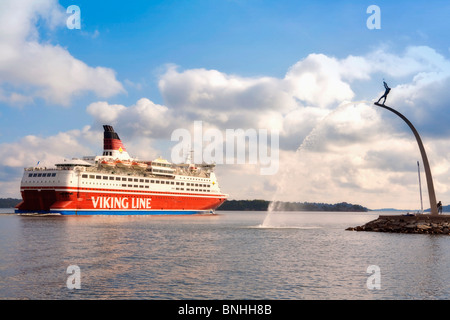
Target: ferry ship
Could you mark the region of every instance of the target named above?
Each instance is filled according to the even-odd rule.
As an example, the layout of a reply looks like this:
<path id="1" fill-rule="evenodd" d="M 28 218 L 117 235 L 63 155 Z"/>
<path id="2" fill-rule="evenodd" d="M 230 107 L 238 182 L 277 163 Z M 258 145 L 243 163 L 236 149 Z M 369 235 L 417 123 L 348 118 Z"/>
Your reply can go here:
<path id="1" fill-rule="evenodd" d="M 183 164 L 174 164 L 160 157 L 152 161 L 140 161 L 135 158 L 131 158 L 118 135 L 110 125 L 104 125 L 103 155 L 99 156 L 86 156 L 80 159 L 76 158 L 58 163 L 53 168 L 41 167 L 35 167 L 25 168 L 20 187 L 22 202 L 15 207 L 15 213 L 34 213 L 72 215 L 147 215 L 170 214 L 212 214 L 227 199 L 227 195 L 221 192 L 214 171 L 214 164 L 193 164 L 188 162 Z"/>

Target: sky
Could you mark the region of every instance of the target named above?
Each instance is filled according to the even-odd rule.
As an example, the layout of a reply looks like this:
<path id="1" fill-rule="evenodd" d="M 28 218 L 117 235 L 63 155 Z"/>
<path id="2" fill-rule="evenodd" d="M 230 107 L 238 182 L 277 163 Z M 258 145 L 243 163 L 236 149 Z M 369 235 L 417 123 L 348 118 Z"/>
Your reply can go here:
<path id="1" fill-rule="evenodd" d="M 216 171 L 222 191 L 232 199 L 255 199 L 336 203 L 345 201 L 372 208 L 420 209 L 420 200 L 417 161 L 420 161 L 424 207 L 429 207 L 421 157 L 414 137 L 403 121 L 391 113 L 372 104 L 384 93 L 383 80 L 392 88 L 386 103 L 409 118 L 421 135 L 431 166 L 437 198 L 445 205 L 450 203 L 450 135 L 448 104 L 450 96 L 450 22 L 450 3 L 446 1 L 299 1 L 226 0 L 152 1 L 110 1 L 2 0 L 0 6 L 0 197 L 20 197 L 20 182 L 24 168 L 39 164 L 48 167 L 64 159 L 102 153 L 102 125 L 109 124 L 115 128 L 131 155 L 149 160 L 162 156 L 171 160 L 171 153 L 177 142 L 170 139 L 177 129 L 194 130 L 195 124 L 201 122 L 204 130 L 212 129 L 225 134 L 226 130 L 255 130 L 263 141 L 262 131 L 277 132 L 279 139 L 278 147 L 269 143 L 268 148 L 278 169 L 274 174 L 261 174 L 265 162 L 217 163 Z M 72 5 L 79 7 L 79 28 L 74 28 L 74 12 L 66 9 Z M 378 11 L 368 10 L 372 4 L 378 7 Z"/>

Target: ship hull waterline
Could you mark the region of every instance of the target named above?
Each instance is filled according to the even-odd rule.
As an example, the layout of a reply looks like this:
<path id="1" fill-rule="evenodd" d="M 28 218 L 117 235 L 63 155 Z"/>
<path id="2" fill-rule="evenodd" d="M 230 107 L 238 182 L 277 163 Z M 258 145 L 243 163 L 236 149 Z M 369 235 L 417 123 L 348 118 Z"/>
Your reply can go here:
<path id="1" fill-rule="evenodd" d="M 84 216 L 107 215 L 127 216 L 130 215 L 138 215 L 142 216 L 147 215 L 209 215 L 215 215 L 216 213 L 211 210 L 203 210 L 205 211 L 197 210 L 131 210 L 127 211 L 121 210 L 65 210 L 53 211 L 19 210 L 15 210 L 15 213 L 21 215 L 27 215 L 31 214 L 36 215 L 49 215 L 76 216 Z"/>
<path id="2" fill-rule="evenodd" d="M 167 193 L 147 195 L 125 194 L 109 194 L 105 197 L 105 191 L 95 192 L 82 192 L 83 196 L 79 198 L 76 197 L 76 191 L 70 192 L 65 191 L 61 192 L 56 192 L 53 190 L 46 190 L 46 192 L 31 190 L 22 191 L 23 202 L 16 206 L 15 214 L 49 214 L 72 215 L 182 215 L 205 214 L 214 214 L 214 210 L 222 204 L 226 198 L 222 196 L 205 195 L 203 196 L 184 194 L 173 194 Z M 48 203 L 48 199 L 54 200 Z"/>

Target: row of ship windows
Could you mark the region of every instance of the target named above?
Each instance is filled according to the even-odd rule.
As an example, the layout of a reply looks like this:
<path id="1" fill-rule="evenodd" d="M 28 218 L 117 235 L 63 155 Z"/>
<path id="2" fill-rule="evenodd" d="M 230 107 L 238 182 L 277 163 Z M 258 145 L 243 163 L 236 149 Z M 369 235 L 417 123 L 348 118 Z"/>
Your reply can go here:
<path id="1" fill-rule="evenodd" d="M 97 179 L 110 180 L 135 182 L 148 183 L 164 184 L 168 184 L 175 185 L 173 184 L 184 186 L 185 182 L 179 182 L 159 180 L 142 179 L 126 177 L 103 176 L 97 175 L 91 175 L 83 174 L 82 177 L 83 178 Z M 187 186 L 203 187 L 207 188 L 211 187 L 210 185 L 206 184 L 192 183 L 186 182 L 186 187 Z"/>
<path id="2" fill-rule="evenodd" d="M 191 201 L 203 201 L 203 199 L 201 198 L 196 198 L 182 197 L 164 196 L 153 195 L 151 198 L 152 202 L 154 200 L 164 200 L 162 199 L 171 200 L 179 199 L 181 198 L 188 199 Z M 140 199 L 145 199 L 149 197 L 146 195 L 142 196 L 138 195 L 127 195 L 127 197 L 135 198 Z M 112 195 L 108 194 L 101 194 L 98 196 L 103 197 L 109 197 Z"/>
<path id="3" fill-rule="evenodd" d="M 56 175 L 56 173 L 29 173 L 28 177 L 55 177 Z M 204 181 L 206 179 L 196 178 L 191 178 L 189 177 L 184 179 L 195 180 L 202 180 Z M 89 175 L 89 178 L 92 178 L 101 179 L 102 177 L 100 176 Z M 88 178 L 88 175 L 84 174 L 81 176 L 84 178 Z M 107 176 L 103 176 L 103 180 L 104 179 L 108 179 L 108 177 Z M 109 177 L 110 180 L 114 180 L 114 177 Z M 120 180 L 120 177 L 116 177 L 115 180 Z M 122 181 L 126 181 L 125 178 L 122 177 Z M 181 184 L 182 185 L 183 185 L 182 181 Z M 148 182 L 148 180 L 145 181 Z M 186 184 L 189 185 L 189 184 L 190 183 Z"/>
<path id="4" fill-rule="evenodd" d="M 181 177 L 181 179 L 188 180 L 204 181 L 207 181 L 207 179 L 203 178 L 185 177 Z"/>
<path id="5" fill-rule="evenodd" d="M 27 180 L 29 181 L 24 181 L 24 183 L 57 183 L 55 182 L 60 183 L 60 180 L 45 180 L 31 181 Z"/>
<path id="6" fill-rule="evenodd" d="M 142 185 L 122 184 L 112 184 L 104 183 L 86 182 L 82 182 L 82 184 L 86 184 L 105 185 L 109 185 L 125 187 L 136 188 L 149 188 L 149 186 L 147 185 Z M 207 192 L 213 192 L 209 189 L 204 189 L 186 188 L 176 187 L 176 190 L 185 191 Z"/>
<path id="7" fill-rule="evenodd" d="M 56 173 L 29 173 L 28 177 L 55 177 L 56 175 Z"/>

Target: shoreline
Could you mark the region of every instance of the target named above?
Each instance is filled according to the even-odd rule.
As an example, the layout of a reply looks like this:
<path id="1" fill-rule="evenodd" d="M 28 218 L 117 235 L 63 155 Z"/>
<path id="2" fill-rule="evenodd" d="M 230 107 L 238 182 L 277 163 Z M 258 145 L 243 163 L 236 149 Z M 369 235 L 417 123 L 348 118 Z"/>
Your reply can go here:
<path id="1" fill-rule="evenodd" d="M 363 225 L 355 227 L 350 227 L 345 230 L 350 231 L 360 231 L 377 232 L 400 233 L 425 234 L 441 234 L 450 235 L 450 215 L 438 215 L 434 216 L 427 214 L 418 214 L 416 215 L 381 215 L 376 219 L 369 222 Z"/>

